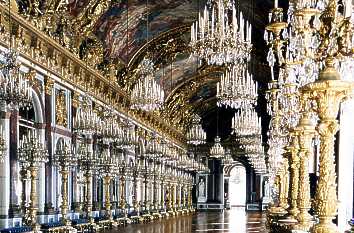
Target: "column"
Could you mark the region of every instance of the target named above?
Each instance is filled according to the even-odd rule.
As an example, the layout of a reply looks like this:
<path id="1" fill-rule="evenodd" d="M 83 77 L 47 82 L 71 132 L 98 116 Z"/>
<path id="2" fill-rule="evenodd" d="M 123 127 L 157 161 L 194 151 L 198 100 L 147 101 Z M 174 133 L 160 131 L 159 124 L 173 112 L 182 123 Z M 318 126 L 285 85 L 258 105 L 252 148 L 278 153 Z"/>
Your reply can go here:
<path id="1" fill-rule="evenodd" d="M 45 186 L 46 188 L 44 206 L 44 212 L 47 214 L 54 214 L 54 205 L 53 207 L 55 191 L 53 191 L 54 186 L 53 183 L 53 170 L 52 159 L 54 148 L 53 150 L 53 146 L 52 127 L 51 129 L 52 123 L 52 97 L 54 81 L 50 77 L 46 77 L 45 82 L 45 110 L 44 108 L 45 114 L 45 140 L 47 144 L 48 153 L 49 157 L 49 161 L 45 165 Z"/>
<path id="2" fill-rule="evenodd" d="M 19 197 L 20 183 L 18 158 L 17 154 L 18 142 L 18 124 L 19 114 L 18 110 L 14 110 L 11 112 L 10 121 L 10 176 L 10 202 L 9 213 L 8 213 L 10 218 L 16 217 L 20 217 L 20 201 Z"/>
<path id="3" fill-rule="evenodd" d="M 8 225 L 8 221 L 7 221 L 10 202 L 10 159 L 9 155 L 10 141 L 10 119 L 9 121 L 10 115 L 11 114 L 2 112 L 1 116 L 2 116 L 0 121 L 3 131 L 6 149 L 3 163 L 0 163 L 0 189 L 2 190 L 0 193 L 0 228 L 4 228 L 9 227 Z"/>

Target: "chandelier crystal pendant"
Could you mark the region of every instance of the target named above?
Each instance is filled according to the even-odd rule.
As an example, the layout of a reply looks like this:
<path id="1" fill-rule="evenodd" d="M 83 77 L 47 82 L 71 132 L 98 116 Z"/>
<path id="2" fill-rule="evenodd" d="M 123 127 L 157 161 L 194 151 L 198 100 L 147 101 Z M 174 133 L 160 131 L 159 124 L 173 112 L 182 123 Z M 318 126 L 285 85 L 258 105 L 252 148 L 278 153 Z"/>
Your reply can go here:
<path id="1" fill-rule="evenodd" d="M 0 100 L 4 101 L 11 106 L 16 108 L 18 107 L 22 108 L 29 107 L 32 102 L 32 95 L 31 91 L 30 82 L 27 78 L 25 73 L 20 71 L 20 65 L 18 62 L 18 52 L 10 48 L 4 55 L 4 61 L 0 63 Z"/>
<path id="2" fill-rule="evenodd" d="M 200 125 L 201 119 L 199 115 L 194 115 L 192 119 L 192 123 L 187 133 L 187 142 L 188 144 L 197 145 L 205 143 L 206 138 L 206 134 L 202 127 L 201 123 Z"/>
<path id="3" fill-rule="evenodd" d="M 251 39 L 251 34 L 252 28 L 249 22 L 243 18 L 242 11 L 237 17 L 237 12 L 235 4 L 232 0 L 213 0 L 209 5 L 211 6 L 205 6 L 204 11 L 199 13 L 198 19 L 191 27 L 191 40 L 190 45 L 194 55 L 195 55 L 206 60 L 209 65 L 228 65 L 245 63 L 250 60 L 250 53 L 252 48 Z"/>
<path id="4" fill-rule="evenodd" d="M 245 109 L 254 106 L 257 100 L 258 95 L 257 94 L 258 85 L 254 82 L 251 74 L 247 70 L 246 65 L 234 65 L 226 70 L 222 76 L 220 82 L 217 83 L 217 104 L 219 107 L 223 106 L 232 108 L 236 109 L 241 108 Z"/>
<path id="5" fill-rule="evenodd" d="M 154 65 L 152 61 L 148 59 L 144 58 L 138 69 L 138 72 L 140 77 L 138 81 L 135 85 L 132 91 L 131 96 L 131 108 L 136 109 L 147 111 L 154 111 L 160 109 L 164 102 L 164 91 L 162 87 L 157 83 L 154 77 L 155 70 L 154 69 Z"/>
<path id="6" fill-rule="evenodd" d="M 220 159 L 224 158 L 225 154 L 224 148 L 223 147 L 220 142 L 221 142 L 221 138 L 218 136 L 216 136 L 214 145 L 212 147 L 210 150 L 210 158 Z"/>

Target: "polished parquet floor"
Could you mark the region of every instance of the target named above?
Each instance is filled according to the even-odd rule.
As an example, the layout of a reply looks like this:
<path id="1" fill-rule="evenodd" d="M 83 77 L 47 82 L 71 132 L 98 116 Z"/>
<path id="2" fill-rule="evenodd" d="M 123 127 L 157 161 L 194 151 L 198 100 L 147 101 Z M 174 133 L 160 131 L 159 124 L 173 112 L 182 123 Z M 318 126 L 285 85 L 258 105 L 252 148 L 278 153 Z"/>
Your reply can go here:
<path id="1" fill-rule="evenodd" d="M 157 221 L 147 224 L 143 224 L 129 225 L 124 228 L 119 228 L 118 232 L 123 233 L 178 233 L 201 232 L 211 232 L 250 233 L 266 233 L 265 226 L 265 216 L 258 212 L 245 212 L 244 209 L 233 209 L 231 210 L 225 210 L 223 213 L 209 212 L 196 213 L 195 215 L 185 216 L 181 216 L 164 220 Z"/>

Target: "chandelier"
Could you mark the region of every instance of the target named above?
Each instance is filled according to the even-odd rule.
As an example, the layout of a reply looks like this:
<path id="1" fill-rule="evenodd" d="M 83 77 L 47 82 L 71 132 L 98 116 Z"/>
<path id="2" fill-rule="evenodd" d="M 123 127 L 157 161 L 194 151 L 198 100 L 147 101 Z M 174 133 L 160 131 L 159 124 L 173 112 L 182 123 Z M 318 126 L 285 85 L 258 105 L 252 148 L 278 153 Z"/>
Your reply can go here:
<path id="1" fill-rule="evenodd" d="M 210 5 L 205 7 L 204 11 L 200 13 L 198 19 L 191 27 L 191 41 L 190 45 L 194 55 L 195 55 L 206 60 L 209 65 L 228 65 L 244 63 L 250 60 L 250 53 L 252 48 L 251 39 L 251 26 L 243 17 L 242 12 L 240 12 L 239 16 L 236 16 L 237 12 L 234 2 L 231 0 L 213 0 Z"/>
<path id="2" fill-rule="evenodd" d="M 110 175 L 116 173 L 116 169 L 118 166 L 118 161 L 117 157 L 113 154 L 110 154 L 108 148 L 104 148 L 102 151 L 101 155 L 98 159 L 98 168 L 100 172 L 104 175 Z"/>
<path id="3" fill-rule="evenodd" d="M 142 62 L 138 68 L 138 74 L 140 77 L 138 81 L 135 85 L 132 91 L 131 96 L 131 108 L 136 109 L 147 111 L 151 111 L 158 110 L 163 105 L 164 101 L 164 91 L 162 87 L 157 83 L 154 77 L 155 70 L 154 69 L 154 65 L 152 61 L 148 59 L 144 58 Z"/>
<path id="4" fill-rule="evenodd" d="M 103 121 L 102 122 L 102 137 L 106 139 L 111 141 L 114 140 L 120 136 L 119 133 L 119 127 L 118 123 L 117 116 L 114 115 L 110 113 L 106 116 L 105 116 Z"/>
<path id="5" fill-rule="evenodd" d="M 100 133 L 101 130 L 103 126 L 103 122 L 102 121 L 95 111 L 93 111 L 89 105 L 82 105 L 77 111 L 76 117 L 74 123 L 74 128 L 75 128 L 77 132 L 79 132 L 83 134 L 87 134 Z"/>
<path id="6" fill-rule="evenodd" d="M 135 125 L 130 122 L 126 119 L 123 119 L 120 123 L 118 127 L 118 135 L 115 140 L 116 144 L 121 148 L 126 148 L 126 149 L 130 148 L 138 143 L 137 140 L 138 140 L 137 137 L 135 129 Z"/>
<path id="7" fill-rule="evenodd" d="M 187 142 L 188 144 L 197 145 L 202 144 L 205 142 L 206 138 L 206 134 L 202 127 L 201 123 L 200 125 L 201 120 L 200 116 L 196 114 L 195 114 L 192 119 L 192 123 L 187 133 Z"/>
<path id="8" fill-rule="evenodd" d="M 36 131 L 32 130 L 29 130 L 27 134 L 23 136 L 19 143 L 19 147 L 17 151 L 19 158 L 20 163 L 24 165 L 22 166 L 39 167 L 42 163 L 46 163 L 48 160 L 48 152 L 45 145 L 42 144 L 39 140 L 39 136 Z"/>
<path id="9" fill-rule="evenodd" d="M 257 114 L 254 109 L 242 109 L 236 113 L 232 120 L 232 127 L 233 131 L 237 136 L 242 137 L 256 135 L 260 135 L 261 133 L 261 120 L 257 115 Z"/>
<path id="10" fill-rule="evenodd" d="M 221 142 L 221 138 L 218 136 L 216 136 L 214 145 L 212 147 L 210 150 L 210 158 L 221 159 L 224 157 L 225 153 L 224 149 L 220 142 Z"/>
<path id="11" fill-rule="evenodd" d="M 257 98 L 257 93 L 258 85 L 254 82 L 252 77 L 247 70 L 246 65 L 234 65 L 227 69 L 222 76 L 220 82 L 217 83 L 217 104 L 219 107 L 224 106 L 237 109 L 238 108 L 249 108 L 256 104 Z"/>
<path id="12" fill-rule="evenodd" d="M 63 140 L 59 142 L 58 141 L 56 152 L 54 157 L 53 155 L 53 163 L 61 169 L 66 169 L 70 167 L 73 167 L 77 165 L 77 161 L 76 154 L 75 152 L 74 154 L 68 143 Z"/>
<path id="13" fill-rule="evenodd" d="M 14 50 L 10 49 L 7 53 L 4 54 L 4 62 L 0 62 L 0 89 L 1 87 L 0 94 L 0 100 L 4 101 L 11 106 L 24 108 L 25 107 L 29 107 L 32 102 L 32 95 L 31 91 L 30 82 L 27 78 L 25 73 L 20 71 L 20 66 L 17 60 L 18 56 L 18 52 Z"/>

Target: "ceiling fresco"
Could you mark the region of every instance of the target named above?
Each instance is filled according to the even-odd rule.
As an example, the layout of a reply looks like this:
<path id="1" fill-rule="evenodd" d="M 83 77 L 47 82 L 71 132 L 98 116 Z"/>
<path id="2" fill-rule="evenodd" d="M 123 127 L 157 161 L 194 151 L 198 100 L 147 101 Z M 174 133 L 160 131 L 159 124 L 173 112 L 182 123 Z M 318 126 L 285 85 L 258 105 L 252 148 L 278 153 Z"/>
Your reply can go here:
<path id="1" fill-rule="evenodd" d="M 106 55 L 112 58 L 118 58 L 127 63 L 138 50 L 142 46 L 146 43 L 149 35 L 149 40 L 169 30 L 185 24 L 191 24 L 195 19 L 198 13 L 198 1 L 182 0 L 172 0 L 150 1 L 146 5 L 146 1 L 136 0 L 129 0 L 127 5 L 127 1 L 117 1 L 111 4 L 111 6 L 96 24 L 95 33 L 106 45 Z M 148 26 L 147 23 L 147 13 L 148 15 Z"/>
<path id="2" fill-rule="evenodd" d="M 198 68 L 198 62 L 197 58 L 186 53 L 179 53 L 171 63 L 167 64 L 158 70 L 155 76 L 158 82 L 164 89 L 166 97 L 169 95 L 175 86 L 180 84 L 195 74 Z"/>
<path id="3" fill-rule="evenodd" d="M 220 71 L 216 73 L 199 65 L 197 59 L 188 52 L 189 34 L 189 27 L 180 34 L 173 32 L 180 27 L 189 25 L 197 18 L 199 10 L 205 5 L 206 0 L 112 0 L 109 7 L 99 18 L 94 27 L 93 33 L 105 44 L 105 57 L 120 61 L 130 68 L 134 69 L 144 57 L 150 54 L 158 69 L 155 75 L 157 81 L 164 89 L 166 98 L 165 109 L 161 112 L 172 119 L 173 125 L 187 124 L 188 119 L 182 119 L 189 116 L 194 112 L 200 114 L 205 122 L 209 122 L 206 127 L 213 127 L 216 115 L 216 83 L 220 76 Z M 264 27 L 267 22 L 267 14 L 263 13 L 270 10 L 274 2 L 270 0 L 240 0 L 240 8 L 253 26 L 253 40 L 254 48 L 252 52 L 252 70 L 255 80 L 259 81 L 260 93 L 258 112 L 262 115 L 266 115 L 264 90 L 269 79 L 269 72 L 266 60 L 265 44 L 263 40 Z M 83 11 L 90 0 L 70 0 L 70 13 L 75 17 Z M 137 77 L 124 75 L 124 88 L 129 91 L 136 82 Z M 226 110 L 224 120 L 230 122 L 233 115 L 231 110 Z M 199 76 L 205 76 L 202 84 L 191 80 Z M 176 115 L 178 111 L 182 112 L 180 116 Z M 151 42 L 147 44 L 147 36 Z M 147 20 L 149 29 L 147 34 Z M 216 133 L 211 129 L 212 135 Z"/>

